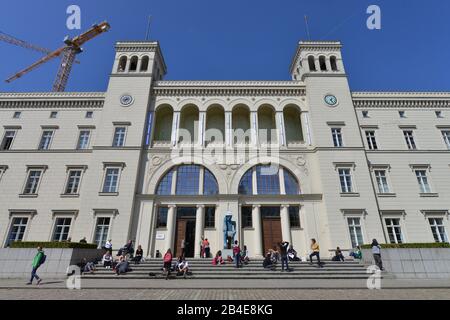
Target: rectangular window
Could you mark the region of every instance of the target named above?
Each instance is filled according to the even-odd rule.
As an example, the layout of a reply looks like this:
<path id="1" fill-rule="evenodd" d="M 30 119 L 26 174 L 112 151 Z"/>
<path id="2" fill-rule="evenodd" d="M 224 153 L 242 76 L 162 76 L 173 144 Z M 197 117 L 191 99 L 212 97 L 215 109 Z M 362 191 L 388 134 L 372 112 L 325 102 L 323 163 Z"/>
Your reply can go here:
<path id="1" fill-rule="evenodd" d="M 251 228 L 252 226 L 252 207 L 250 206 L 242 206 L 241 210 L 242 222 L 242 227 L 245 228 Z"/>
<path id="2" fill-rule="evenodd" d="M 437 118 L 443 118 L 442 111 L 435 111 L 435 114 Z"/>
<path id="3" fill-rule="evenodd" d="M 449 150 L 450 148 L 450 130 L 444 130 L 446 131 L 442 131 L 443 138 L 446 145 Z"/>
<path id="4" fill-rule="evenodd" d="M 77 149 L 80 150 L 88 149 L 89 145 L 90 135 L 90 130 L 82 130 L 79 132 L 79 136 L 77 144 Z"/>
<path id="5" fill-rule="evenodd" d="M 413 131 L 411 130 L 407 130 L 403 131 L 405 141 L 409 150 L 416 150 L 417 148 L 414 140 Z"/>
<path id="6" fill-rule="evenodd" d="M 386 174 L 386 170 L 376 170 L 374 171 L 377 183 L 378 188 L 378 192 L 381 194 L 390 192 Z"/>
<path id="7" fill-rule="evenodd" d="M 378 149 L 375 135 L 375 131 L 367 131 L 365 132 L 368 146 L 370 150 L 376 150 Z"/>
<path id="8" fill-rule="evenodd" d="M 126 127 L 116 127 L 115 130 L 113 142 L 113 147 L 122 147 L 125 145 Z"/>
<path id="9" fill-rule="evenodd" d="M 334 147 L 343 147 L 342 132 L 341 128 L 331 128 L 332 136 Z"/>
<path id="10" fill-rule="evenodd" d="M 19 119 L 21 116 L 21 112 L 14 112 L 13 117 L 15 119 Z"/>
<path id="11" fill-rule="evenodd" d="M 214 207 L 205 207 L 205 218 L 204 227 L 207 228 L 214 228 L 215 226 L 215 212 L 216 208 Z"/>
<path id="12" fill-rule="evenodd" d="M 448 242 L 448 239 L 444 224 L 443 223 L 443 218 L 429 218 L 429 221 L 431 229 L 435 242 Z"/>
<path id="13" fill-rule="evenodd" d="M 72 220 L 72 218 L 56 218 L 52 241 L 59 241 L 57 242 L 66 241 L 69 237 L 69 233 Z"/>
<path id="14" fill-rule="evenodd" d="M 406 118 L 406 115 L 405 111 L 399 111 L 399 114 L 400 118 Z"/>
<path id="15" fill-rule="evenodd" d="M 0 150 L 10 150 L 14 139 L 15 137 L 16 131 L 12 130 L 7 130 L 4 135 L 0 148 Z"/>
<path id="16" fill-rule="evenodd" d="M 98 248 L 102 248 L 105 244 L 108 239 L 109 230 L 110 228 L 110 224 L 111 218 L 107 217 L 99 217 L 97 219 L 95 233 L 95 238 L 94 240 L 97 245 Z"/>
<path id="17" fill-rule="evenodd" d="M 156 228 L 163 228 L 167 227 L 167 219 L 169 207 L 158 207 L 158 212 L 157 219 Z"/>
<path id="18" fill-rule="evenodd" d="M 341 192 L 344 193 L 351 193 L 353 192 L 352 179 L 350 169 L 346 168 L 340 168 L 342 169 L 338 169 L 340 181 L 341 188 Z"/>
<path id="19" fill-rule="evenodd" d="M 42 134 L 38 149 L 41 150 L 48 150 L 50 147 L 54 132 L 55 131 L 49 130 L 44 130 Z"/>
<path id="20" fill-rule="evenodd" d="M 394 243 L 398 244 L 403 243 L 403 239 L 401 230 L 400 219 L 398 218 L 386 218 L 385 221 L 390 243 Z"/>
<path id="21" fill-rule="evenodd" d="M 89 119 L 93 118 L 93 111 L 87 111 L 85 115 L 85 118 Z"/>
<path id="22" fill-rule="evenodd" d="M 38 189 L 40 180 L 43 172 L 43 170 L 29 170 L 28 174 L 27 179 L 23 193 L 24 194 L 29 195 L 33 194 L 37 194 Z"/>
<path id="23" fill-rule="evenodd" d="M 348 223 L 349 231 L 352 244 L 352 248 L 354 248 L 363 244 L 364 240 L 363 241 L 362 229 L 361 225 L 360 218 L 349 218 L 347 219 Z"/>
<path id="24" fill-rule="evenodd" d="M 431 188 L 428 179 L 426 170 L 416 170 L 415 172 L 417 180 L 418 181 L 421 193 L 431 193 Z"/>
<path id="25" fill-rule="evenodd" d="M 68 175 L 67 182 L 65 190 L 65 194 L 68 194 L 75 195 L 79 193 L 79 190 L 82 173 L 82 170 L 76 169 L 72 169 L 74 170 L 69 170 Z"/>
<path id="26" fill-rule="evenodd" d="M 104 183 L 102 191 L 104 193 L 114 193 L 118 192 L 118 184 L 120 169 L 118 168 L 106 168 Z"/>
<path id="27" fill-rule="evenodd" d="M 12 242 L 21 241 L 23 240 L 25 233 L 28 221 L 28 218 L 22 217 L 14 217 L 12 221 L 6 245 L 7 246 L 11 245 Z"/>
<path id="28" fill-rule="evenodd" d="M 369 118 L 369 111 L 362 111 L 363 118 Z"/>
<path id="29" fill-rule="evenodd" d="M 300 211 L 299 213 L 300 208 L 297 206 L 289 206 L 289 215 L 290 227 L 293 228 L 299 228 L 301 227 L 300 220 Z"/>
<path id="30" fill-rule="evenodd" d="M 58 114 L 58 112 L 54 111 L 53 110 L 50 114 L 50 118 L 53 119 L 57 118 Z"/>

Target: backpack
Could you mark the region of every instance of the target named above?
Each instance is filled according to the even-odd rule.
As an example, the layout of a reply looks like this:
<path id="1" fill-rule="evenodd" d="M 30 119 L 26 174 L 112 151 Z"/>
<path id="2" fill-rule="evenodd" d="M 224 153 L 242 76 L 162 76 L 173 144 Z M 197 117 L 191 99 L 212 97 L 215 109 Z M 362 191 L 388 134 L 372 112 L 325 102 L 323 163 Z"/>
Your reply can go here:
<path id="1" fill-rule="evenodd" d="M 41 265 L 45 263 L 46 259 L 47 256 L 44 254 L 43 254 L 40 260 L 39 265 Z"/>

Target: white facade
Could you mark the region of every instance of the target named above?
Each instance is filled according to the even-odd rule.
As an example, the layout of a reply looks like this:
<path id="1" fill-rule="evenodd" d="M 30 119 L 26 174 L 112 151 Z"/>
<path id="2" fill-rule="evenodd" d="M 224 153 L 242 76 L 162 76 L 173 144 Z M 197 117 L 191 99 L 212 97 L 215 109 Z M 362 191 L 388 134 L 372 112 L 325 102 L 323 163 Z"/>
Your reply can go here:
<path id="1" fill-rule="evenodd" d="M 87 238 L 89 242 L 102 242 L 111 238 L 116 249 L 132 238 L 151 256 L 170 248 L 178 251 L 182 239 L 188 240 L 187 254 L 199 256 L 201 236 L 209 240 L 213 252 L 224 249 L 224 216 L 231 214 L 236 227 L 236 239 L 247 246 L 251 256 L 260 256 L 277 241 L 288 240 L 301 255 L 309 251 L 309 239 L 316 238 L 325 252 L 339 246 L 345 249 L 377 239 L 381 242 L 421 242 L 448 241 L 450 180 L 450 93 L 389 93 L 351 92 L 342 60 L 340 42 L 300 42 L 291 66 L 292 81 L 162 81 L 167 69 L 157 42 L 121 42 L 116 45 L 116 56 L 107 91 L 103 93 L 0 93 L 0 127 L 2 138 L 0 156 L 0 239 L 4 247 L 14 240 L 43 241 Z M 274 133 L 269 141 L 265 137 L 268 129 Z M 274 165 L 275 171 L 265 171 L 269 165 Z"/>

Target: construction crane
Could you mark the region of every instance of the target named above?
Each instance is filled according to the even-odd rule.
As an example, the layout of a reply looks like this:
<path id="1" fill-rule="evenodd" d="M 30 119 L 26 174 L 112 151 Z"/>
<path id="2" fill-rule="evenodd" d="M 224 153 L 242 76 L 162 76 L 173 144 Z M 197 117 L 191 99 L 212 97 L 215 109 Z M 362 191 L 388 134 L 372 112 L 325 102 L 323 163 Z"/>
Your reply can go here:
<path id="1" fill-rule="evenodd" d="M 93 25 L 91 29 L 80 35 L 72 39 L 67 36 L 64 40 L 65 46 L 53 51 L 35 46 L 9 36 L 5 37 L 0 37 L 0 40 L 27 48 L 46 53 L 47 55 L 42 58 L 30 66 L 17 73 L 5 81 L 9 83 L 21 77 L 49 61 L 53 59 L 61 56 L 61 62 L 52 90 L 56 92 L 63 92 L 67 84 L 68 80 L 76 55 L 83 51 L 81 46 L 88 41 L 109 30 L 110 26 L 106 21 L 97 25 Z"/>

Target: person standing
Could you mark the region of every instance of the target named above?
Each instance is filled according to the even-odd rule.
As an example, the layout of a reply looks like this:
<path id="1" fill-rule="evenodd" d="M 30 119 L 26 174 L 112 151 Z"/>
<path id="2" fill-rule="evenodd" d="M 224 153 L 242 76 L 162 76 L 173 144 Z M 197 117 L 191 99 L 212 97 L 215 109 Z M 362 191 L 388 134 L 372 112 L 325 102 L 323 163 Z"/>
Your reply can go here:
<path id="1" fill-rule="evenodd" d="M 205 258 L 209 258 L 210 256 L 210 244 L 207 238 L 204 241 L 204 250 Z"/>
<path id="2" fill-rule="evenodd" d="M 181 256 L 184 256 L 185 254 L 185 248 L 186 244 L 185 239 L 182 239 L 181 244 Z"/>
<path id="3" fill-rule="evenodd" d="M 287 253 L 289 245 L 289 242 L 283 241 L 279 243 L 280 253 L 282 269 L 281 271 L 284 272 L 286 267 L 286 271 L 290 271 L 288 264 L 288 253 Z"/>
<path id="4" fill-rule="evenodd" d="M 170 274 L 172 265 L 172 260 L 173 258 L 172 253 L 170 247 L 165 254 L 163 260 L 163 270 L 166 276 L 165 280 L 166 279 L 167 280 Z"/>
<path id="5" fill-rule="evenodd" d="M 320 249 L 319 245 L 315 239 L 311 239 L 311 248 L 312 252 L 309 257 L 310 259 L 310 264 L 313 264 L 312 258 L 315 256 L 317 257 L 318 265 L 320 269 L 322 266 L 322 264 L 320 260 Z"/>
<path id="6" fill-rule="evenodd" d="M 382 271 L 384 270 L 383 267 L 381 256 L 381 247 L 375 238 L 374 240 L 373 238 L 371 246 L 372 248 L 372 252 L 375 262 L 376 266 Z"/>
<path id="7" fill-rule="evenodd" d="M 201 258 L 205 258 L 204 253 L 205 253 L 204 250 L 204 238 L 202 235 L 200 243 L 200 256 Z"/>
<path id="8" fill-rule="evenodd" d="M 37 271 L 40 266 L 44 263 L 45 259 L 45 255 L 43 250 L 41 246 L 37 247 L 37 253 L 34 258 L 32 264 L 32 269 L 30 281 L 26 284 L 30 286 L 35 278 L 37 281 L 37 285 L 41 284 L 42 279 L 37 275 Z"/>
<path id="9" fill-rule="evenodd" d="M 241 251 L 237 240 L 236 240 L 233 247 L 233 256 L 236 266 L 236 268 L 239 268 L 241 264 Z"/>

